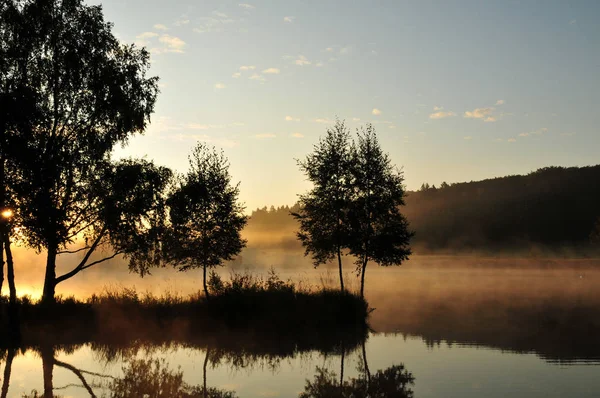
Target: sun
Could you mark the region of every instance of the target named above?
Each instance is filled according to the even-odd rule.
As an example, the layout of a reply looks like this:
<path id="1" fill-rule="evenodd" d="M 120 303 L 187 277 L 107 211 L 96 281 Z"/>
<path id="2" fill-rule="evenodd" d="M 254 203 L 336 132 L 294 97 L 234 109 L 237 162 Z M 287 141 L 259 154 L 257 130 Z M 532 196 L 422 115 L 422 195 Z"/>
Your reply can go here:
<path id="1" fill-rule="evenodd" d="M 10 209 L 5 209 L 0 213 L 3 218 L 7 219 L 12 217 L 13 215 L 13 211 Z"/>

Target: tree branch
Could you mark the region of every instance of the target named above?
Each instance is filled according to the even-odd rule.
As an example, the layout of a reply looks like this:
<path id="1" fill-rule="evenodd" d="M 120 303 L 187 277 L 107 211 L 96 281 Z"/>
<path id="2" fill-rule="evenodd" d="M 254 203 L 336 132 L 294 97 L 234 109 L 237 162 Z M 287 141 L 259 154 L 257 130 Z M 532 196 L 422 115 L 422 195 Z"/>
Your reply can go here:
<path id="1" fill-rule="evenodd" d="M 63 251 L 59 251 L 58 250 L 57 255 L 66 254 L 73 254 L 86 250 L 90 248 L 90 246 L 86 246 L 79 249 L 71 251 L 67 251 L 67 250 Z"/>
<path id="2" fill-rule="evenodd" d="M 93 243 L 88 250 L 81 262 L 71 271 L 55 279 L 55 283 L 57 284 L 75 275 L 81 271 L 85 266 L 91 255 L 100 243 L 104 236 L 105 230 L 104 228 L 98 235 Z"/>
<path id="3" fill-rule="evenodd" d="M 96 396 L 93 391 L 89 384 L 88 384 L 81 371 L 73 366 L 69 364 L 54 359 L 54 364 L 57 366 L 65 368 L 73 372 L 81 381 L 84 387 L 88 392 L 92 398 L 96 398 Z"/>

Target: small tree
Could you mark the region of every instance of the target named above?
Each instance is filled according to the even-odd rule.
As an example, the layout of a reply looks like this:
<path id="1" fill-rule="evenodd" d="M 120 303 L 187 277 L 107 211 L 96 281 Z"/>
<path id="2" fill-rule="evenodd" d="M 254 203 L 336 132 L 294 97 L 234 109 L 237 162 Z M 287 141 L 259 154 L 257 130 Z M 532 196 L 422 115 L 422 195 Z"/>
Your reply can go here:
<path id="1" fill-rule="evenodd" d="M 232 185 L 228 161 L 223 153 L 199 143 L 189 158 L 190 169 L 187 175 L 180 177 L 178 185 L 169 199 L 171 230 L 167 235 L 165 249 L 166 258 L 182 271 L 192 268 L 203 268 L 203 287 L 205 295 L 209 297 L 207 286 L 207 269 L 221 265 L 239 253 L 246 243 L 241 237 L 240 233 L 248 219 L 243 213 L 244 207 L 238 202 L 239 184 Z"/>
<path id="2" fill-rule="evenodd" d="M 374 129 L 372 125 L 368 125 L 358 133 L 358 140 L 352 152 L 353 199 L 350 205 L 350 220 L 351 226 L 350 253 L 356 257 L 357 273 L 361 274 L 361 284 L 360 295 L 364 296 L 365 273 L 369 259 L 384 266 L 399 265 L 411 254 L 409 243 L 413 233 L 408 230 L 408 222 L 399 209 L 405 204 L 404 200 L 405 192 L 403 184 L 403 174 L 393 166 L 388 155 L 382 151 Z"/>
<path id="3" fill-rule="evenodd" d="M 314 147 L 314 151 L 302 161 L 298 161 L 299 166 L 313 186 L 310 191 L 299 198 L 299 211 L 291 214 L 299 221 L 300 229 L 297 235 L 305 249 L 305 255 L 311 255 L 315 267 L 332 260 L 337 256 L 341 291 L 344 291 L 342 259 L 342 250 L 348 246 L 348 232 L 347 211 L 352 192 L 350 168 L 351 164 L 350 147 L 350 133 L 343 121 L 338 120 L 332 128 L 328 128 L 325 136 Z"/>

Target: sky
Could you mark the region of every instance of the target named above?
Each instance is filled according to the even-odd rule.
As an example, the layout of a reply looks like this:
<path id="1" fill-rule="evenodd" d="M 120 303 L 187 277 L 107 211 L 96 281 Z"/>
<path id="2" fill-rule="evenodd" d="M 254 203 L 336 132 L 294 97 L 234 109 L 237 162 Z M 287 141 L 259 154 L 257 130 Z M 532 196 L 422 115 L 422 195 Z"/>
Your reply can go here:
<path id="1" fill-rule="evenodd" d="M 460 182 L 528 172 L 547 165 L 580 166 L 600 163 L 599 107 L 600 103 L 600 1 L 449 1 L 290 1 L 106 0 L 89 4 L 102 4 L 106 20 L 114 22 L 114 32 L 121 41 L 147 47 L 151 54 L 151 73 L 160 77 L 160 92 L 151 122 L 144 136 L 133 138 L 127 147 L 115 150 L 115 157 L 145 157 L 184 173 L 187 169 L 187 156 L 199 140 L 223 149 L 230 161 L 233 180 L 240 183 L 240 198 L 249 210 L 266 205 L 292 205 L 300 194 L 310 188 L 295 161 L 305 157 L 337 117 L 344 120 L 352 130 L 372 122 L 384 149 L 403 172 L 408 190 L 418 189 L 422 183 Z"/>

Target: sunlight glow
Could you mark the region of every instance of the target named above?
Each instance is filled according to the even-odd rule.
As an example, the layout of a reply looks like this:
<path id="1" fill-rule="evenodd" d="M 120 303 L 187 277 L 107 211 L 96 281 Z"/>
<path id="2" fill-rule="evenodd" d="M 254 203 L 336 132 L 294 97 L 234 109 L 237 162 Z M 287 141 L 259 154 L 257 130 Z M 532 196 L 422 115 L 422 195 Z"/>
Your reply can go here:
<path id="1" fill-rule="evenodd" d="M 8 219 L 12 217 L 13 215 L 13 211 L 10 209 L 4 209 L 1 214 L 3 218 Z"/>

